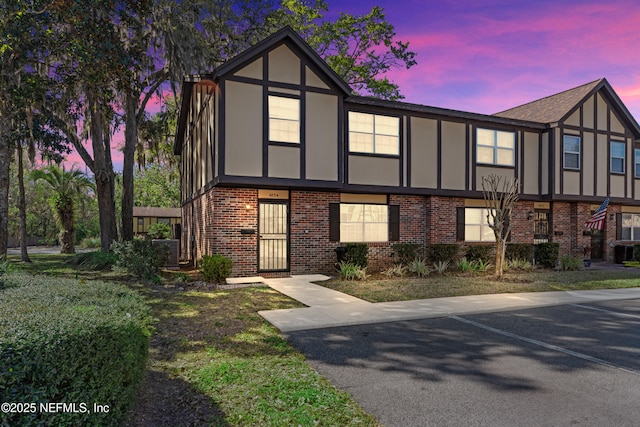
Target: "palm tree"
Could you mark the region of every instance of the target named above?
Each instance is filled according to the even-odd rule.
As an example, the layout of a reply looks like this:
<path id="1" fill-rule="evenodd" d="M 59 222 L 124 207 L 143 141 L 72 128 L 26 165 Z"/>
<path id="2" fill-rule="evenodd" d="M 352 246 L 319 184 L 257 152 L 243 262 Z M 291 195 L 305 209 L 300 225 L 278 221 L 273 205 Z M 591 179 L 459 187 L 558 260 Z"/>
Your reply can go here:
<path id="1" fill-rule="evenodd" d="M 50 201 L 52 207 L 56 215 L 58 223 L 61 228 L 59 236 L 62 254 L 75 253 L 75 219 L 74 212 L 76 201 L 78 201 L 85 190 L 94 188 L 93 182 L 84 175 L 80 170 L 72 168 L 69 172 L 63 167 L 49 166 L 40 170 L 34 170 L 31 174 L 31 178 L 35 181 L 42 180 L 49 184 L 52 190 L 52 194 Z"/>

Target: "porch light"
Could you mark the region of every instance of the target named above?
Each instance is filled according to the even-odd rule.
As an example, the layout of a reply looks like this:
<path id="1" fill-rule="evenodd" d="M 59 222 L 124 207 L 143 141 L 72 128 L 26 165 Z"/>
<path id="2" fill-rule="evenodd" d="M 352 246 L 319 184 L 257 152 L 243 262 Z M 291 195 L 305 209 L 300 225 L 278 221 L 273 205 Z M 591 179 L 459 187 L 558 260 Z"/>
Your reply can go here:
<path id="1" fill-rule="evenodd" d="M 246 204 L 245 207 L 246 210 L 250 210 L 251 209 L 251 205 L 250 204 Z"/>
<path id="2" fill-rule="evenodd" d="M 532 220 L 534 216 L 534 212 L 532 211 L 528 211 L 527 215 L 527 219 L 530 220 Z"/>

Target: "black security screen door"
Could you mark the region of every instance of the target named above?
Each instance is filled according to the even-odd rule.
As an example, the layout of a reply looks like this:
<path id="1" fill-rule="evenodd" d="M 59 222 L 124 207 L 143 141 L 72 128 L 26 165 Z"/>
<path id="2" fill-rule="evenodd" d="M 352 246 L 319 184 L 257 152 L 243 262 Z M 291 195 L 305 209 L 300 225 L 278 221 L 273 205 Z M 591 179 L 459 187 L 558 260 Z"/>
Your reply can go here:
<path id="1" fill-rule="evenodd" d="M 288 271 L 289 267 L 289 233 L 288 202 L 259 202 L 259 228 L 258 267 L 260 271 Z"/>

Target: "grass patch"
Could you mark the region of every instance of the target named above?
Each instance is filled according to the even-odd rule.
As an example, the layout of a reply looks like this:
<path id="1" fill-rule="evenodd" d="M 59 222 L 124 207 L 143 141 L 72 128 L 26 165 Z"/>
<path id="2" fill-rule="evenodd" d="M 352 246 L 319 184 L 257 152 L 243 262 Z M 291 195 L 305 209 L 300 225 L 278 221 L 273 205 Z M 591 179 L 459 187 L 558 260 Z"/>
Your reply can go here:
<path id="1" fill-rule="evenodd" d="M 365 281 L 356 281 L 334 280 L 317 283 L 323 286 L 372 302 L 385 302 L 458 296 L 506 293 L 555 291 L 627 288 L 640 286 L 640 269 L 611 269 L 606 270 L 557 271 L 543 270 L 529 272 L 507 273 L 502 280 L 495 280 L 492 275 L 476 275 L 450 274 L 439 276 L 435 275 L 424 278 L 372 279 Z"/>
<path id="2" fill-rule="evenodd" d="M 155 319 L 146 374 L 125 425 L 133 427 L 152 425 L 209 425 L 232 426 L 258 425 L 264 426 L 303 425 L 378 426 L 377 421 L 361 409 L 348 394 L 337 389 L 305 363 L 304 357 L 283 338 L 278 331 L 256 313 L 261 310 L 304 307 L 299 303 L 267 287 L 244 288 L 229 290 L 201 290 L 182 282 L 178 285 L 169 280 L 160 285 L 143 284 L 130 277 L 107 271 L 89 271 L 77 269 L 65 262 L 73 256 L 33 254 L 31 264 L 21 263 L 16 255 L 9 257 L 12 267 L 23 272 L 44 274 L 48 276 L 78 278 L 84 280 L 97 279 L 122 282 L 142 294 Z"/>

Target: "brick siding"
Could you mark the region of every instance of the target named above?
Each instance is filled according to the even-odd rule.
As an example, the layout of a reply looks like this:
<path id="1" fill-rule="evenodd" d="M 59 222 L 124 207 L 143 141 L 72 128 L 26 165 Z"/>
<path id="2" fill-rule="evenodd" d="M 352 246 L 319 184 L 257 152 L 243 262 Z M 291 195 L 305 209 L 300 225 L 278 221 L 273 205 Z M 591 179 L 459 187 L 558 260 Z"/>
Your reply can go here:
<path id="1" fill-rule="evenodd" d="M 257 255 L 258 233 L 258 189 L 227 188 L 215 187 L 183 207 L 183 232 L 181 244 L 181 252 L 184 259 L 200 258 L 205 254 L 219 253 L 234 260 L 232 276 L 250 276 L 258 274 Z M 320 273 L 335 274 L 336 248 L 343 243 L 329 241 L 329 204 L 340 202 L 340 194 L 336 192 L 308 191 L 291 191 L 290 198 L 290 274 Z M 389 195 L 389 205 L 400 205 L 400 242 L 429 244 L 440 243 L 464 243 L 457 240 L 456 213 L 458 207 L 464 207 L 465 200 L 461 198 L 426 196 Z M 583 224 L 590 216 L 591 203 L 555 202 L 551 204 L 552 220 L 551 240 L 560 243 L 560 255 L 583 256 L 583 247 L 591 245 L 591 237 L 583 233 Z M 534 203 L 529 201 L 518 201 L 514 210 L 511 221 L 512 230 L 511 243 L 533 243 L 534 223 L 527 214 L 534 210 Z M 369 272 L 381 271 L 393 264 L 393 242 L 369 243 Z M 607 218 L 604 245 L 605 260 L 613 261 L 613 240 L 616 228 L 615 222 Z M 609 213 L 620 212 L 620 207 L 610 206 Z M 255 234 L 242 234 L 243 229 L 255 229 Z M 280 276 L 284 273 L 264 273 L 269 276 Z M 192 235 L 194 239 L 193 253 L 190 244 Z"/>

